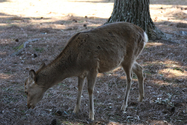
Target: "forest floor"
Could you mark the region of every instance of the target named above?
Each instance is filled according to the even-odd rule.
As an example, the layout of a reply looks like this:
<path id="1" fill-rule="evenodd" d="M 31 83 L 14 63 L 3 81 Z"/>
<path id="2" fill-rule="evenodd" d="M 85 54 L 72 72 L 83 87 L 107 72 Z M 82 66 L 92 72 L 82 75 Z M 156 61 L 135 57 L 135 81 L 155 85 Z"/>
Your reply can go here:
<path id="1" fill-rule="evenodd" d="M 63 49 L 68 41 L 75 33 L 92 29 L 105 23 L 110 16 L 113 8 L 113 0 L 27 0 L 27 3 L 23 0 L 0 0 L 0 125 L 66 125 L 73 124 L 78 125 L 89 124 L 88 120 L 88 105 L 89 105 L 87 88 L 85 84 L 82 97 L 82 104 L 80 113 L 76 116 L 71 115 L 75 105 L 77 94 L 77 78 L 68 78 L 51 88 L 45 93 L 44 97 L 37 105 L 34 109 L 27 109 L 26 104 L 27 95 L 24 92 L 24 83 L 30 69 L 37 70 L 44 61 L 47 64 L 53 60 Z M 91 124 L 106 124 L 110 125 L 127 124 L 172 125 L 183 125 L 187 124 L 187 0 L 151 0 L 150 9 L 151 16 L 156 26 L 166 33 L 168 38 L 174 42 L 162 41 L 149 41 L 142 53 L 139 57 L 138 62 L 144 67 L 145 81 L 145 98 L 142 103 L 137 101 L 138 95 L 138 85 L 136 76 L 133 76 L 133 82 L 130 93 L 129 100 L 129 105 L 126 113 L 121 113 L 120 108 L 124 98 L 124 94 L 126 86 L 125 74 L 121 67 L 118 68 L 113 71 L 98 75 L 94 93 L 95 103 L 95 121 Z"/>

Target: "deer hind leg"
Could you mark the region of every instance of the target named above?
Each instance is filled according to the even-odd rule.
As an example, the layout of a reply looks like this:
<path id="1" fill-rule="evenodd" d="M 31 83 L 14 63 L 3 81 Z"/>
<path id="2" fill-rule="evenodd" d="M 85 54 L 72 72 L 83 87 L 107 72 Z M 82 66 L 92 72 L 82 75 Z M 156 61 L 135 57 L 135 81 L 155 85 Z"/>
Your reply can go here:
<path id="1" fill-rule="evenodd" d="M 143 100 L 144 96 L 144 81 L 143 72 L 143 68 L 136 62 L 135 62 L 132 69 L 135 74 L 137 75 L 139 84 L 139 101 L 141 102 Z"/>
<path id="2" fill-rule="evenodd" d="M 93 95 L 95 84 L 97 73 L 98 73 L 97 70 L 94 69 L 94 71 L 92 71 L 88 74 L 87 78 L 88 82 L 88 87 L 89 101 L 89 120 L 93 121 L 94 119 L 94 102 Z"/>
<path id="3" fill-rule="evenodd" d="M 124 63 L 122 63 L 122 66 L 126 74 L 127 80 L 126 79 L 127 85 L 126 89 L 125 98 L 123 104 L 121 108 L 122 111 L 125 112 L 128 105 L 128 97 L 130 92 L 132 77 L 132 67 L 133 63 L 128 64 Z"/>
<path id="4" fill-rule="evenodd" d="M 83 90 L 85 77 L 78 77 L 78 93 L 76 105 L 74 109 L 73 113 L 78 113 L 80 109 L 81 100 L 82 90 Z"/>

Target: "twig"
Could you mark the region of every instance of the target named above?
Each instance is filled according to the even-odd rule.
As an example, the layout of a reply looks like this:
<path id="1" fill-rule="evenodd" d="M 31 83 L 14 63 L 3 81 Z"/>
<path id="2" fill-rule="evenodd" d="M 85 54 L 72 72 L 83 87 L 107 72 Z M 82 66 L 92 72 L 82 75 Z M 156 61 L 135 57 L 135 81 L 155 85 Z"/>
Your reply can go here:
<path id="1" fill-rule="evenodd" d="M 34 38 L 36 39 L 31 39 L 25 42 L 21 45 L 20 46 L 16 51 L 17 52 L 12 53 L 11 56 L 19 55 L 24 49 L 25 48 L 26 48 L 28 43 L 33 42 L 40 40 L 39 38 Z"/>

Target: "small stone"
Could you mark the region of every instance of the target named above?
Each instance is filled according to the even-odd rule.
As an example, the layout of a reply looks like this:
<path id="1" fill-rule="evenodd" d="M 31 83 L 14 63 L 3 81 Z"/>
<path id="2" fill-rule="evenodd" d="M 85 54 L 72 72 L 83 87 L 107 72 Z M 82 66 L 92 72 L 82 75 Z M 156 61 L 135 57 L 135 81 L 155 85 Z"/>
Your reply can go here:
<path id="1" fill-rule="evenodd" d="M 170 108 L 170 112 L 174 113 L 175 111 L 175 107 L 171 107 L 173 108 Z"/>
<path id="2" fill-rule="evenodd" d="M 19 42 L 19 39 L 15 39 L 16 42 Z"/>
<path id="3" fill-rule="evenodd" d="M 61 111 L 57 111 L 55 114 L 58 116 L 62 116 L 62 112 Z"/>
<path id="4" fill-rule="evenodd" d="M 83 27 L 87 28 L 87 24 L 84 24 Z"/>
<path id="5" fill-rule="evenodd" d="M 33 57 L 36 58 L 37 56 L 37 54 L 33 54 Z"/>
<path id="6" fill-rule="evenodd" d="M 54 119 L 52 120 L 50 125 L 57 125 L 57 121 L 58 120 Z"/>
<path id="7" fill-rule="evenodd" d="M 75 19 L 71 20 L 74 21 L 76 24 L 77 22 L 77 20 Z"/>

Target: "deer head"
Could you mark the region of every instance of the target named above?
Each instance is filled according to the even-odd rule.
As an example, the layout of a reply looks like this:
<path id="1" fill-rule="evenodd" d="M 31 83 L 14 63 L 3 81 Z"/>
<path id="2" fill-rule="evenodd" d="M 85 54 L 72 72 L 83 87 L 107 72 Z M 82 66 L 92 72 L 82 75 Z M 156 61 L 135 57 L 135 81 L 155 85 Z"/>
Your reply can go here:
<path id="1" fill-rule="evenodd" d="M 43 82 L 40 80 L 38 80 L 42 78 L 39 78 L 38 74 L 33 70 L 30 70 L 29 73 L 29 77 L 26 79 L 25 84 L 25 92 L 27 95 L 27 106 L 28 108 L 32 108 L 33 109 L 38 102 L 43 98 L 44 93 L 46 90 L 43 86 Z M 44 63 L 40 70 L 46 65 Z"/>

